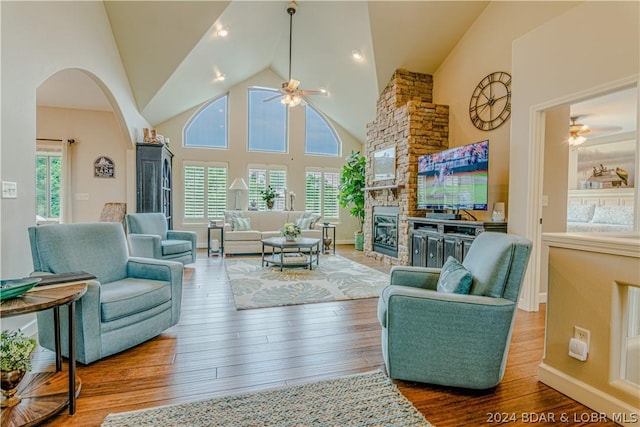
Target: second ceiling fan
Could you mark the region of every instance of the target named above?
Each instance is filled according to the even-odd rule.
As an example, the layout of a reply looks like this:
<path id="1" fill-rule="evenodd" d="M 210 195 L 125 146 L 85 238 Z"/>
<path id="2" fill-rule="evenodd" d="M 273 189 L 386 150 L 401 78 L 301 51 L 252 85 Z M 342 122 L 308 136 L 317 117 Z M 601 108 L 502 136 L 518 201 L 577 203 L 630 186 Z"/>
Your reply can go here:
<path id="1" fill-rule="evenodd" d="M 292 1 L 289 5 L 286 10 L 289 15 L 290 20 L 289 33 L 289 66 L 288 70 L 289 74 L 289 78 L 288 82 L 284 82 L 279 90 L 280 94 L 266 99 L 265 98 L 264 102 L 272 101 L 276 99 L 280 99 L 280 102 L 289 107 L 294 107 L 304 102 L 301 95 L 327 95 L 327 92 L 323 90 L 305 90 L 299 89 L 300 81 L 296 80 L 291 77 L 292 51 L 292 31 L 293 15 L 296 13 L 297 7 L 296 1 Z"/>

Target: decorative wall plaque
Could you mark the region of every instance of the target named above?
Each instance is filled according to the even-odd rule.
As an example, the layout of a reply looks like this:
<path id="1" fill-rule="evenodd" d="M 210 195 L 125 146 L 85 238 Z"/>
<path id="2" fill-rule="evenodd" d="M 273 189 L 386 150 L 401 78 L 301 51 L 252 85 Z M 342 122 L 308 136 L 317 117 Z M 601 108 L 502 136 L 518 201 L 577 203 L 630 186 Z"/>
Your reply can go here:
<path id="1" fill-rule="evenodd" d="M 102 156 L 95 160 L 94 165 L 94 177 L 105 178 L 115 178 L 115 165 L 112 159 L 106 156 Z"/>

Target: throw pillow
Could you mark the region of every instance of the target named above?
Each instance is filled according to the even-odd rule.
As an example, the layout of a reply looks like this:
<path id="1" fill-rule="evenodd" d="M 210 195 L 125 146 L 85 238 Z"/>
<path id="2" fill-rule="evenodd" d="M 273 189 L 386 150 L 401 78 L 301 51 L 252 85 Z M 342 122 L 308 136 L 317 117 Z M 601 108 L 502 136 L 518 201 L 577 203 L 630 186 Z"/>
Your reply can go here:
<path id="1" fill-rule="evenodd" d="M 311 229 L 312 219 L 313 218 L 309 218 L 301 217 L 296 220 L 296 225 L 302 230 L 307 230 Z"/>
<path id="2" fill-rule="evenodd" d="M 250 218 L 244 217 L 238 217 L 234 218 L 234 225 L 233 227 L 234 231 L 246 231 L 251 230 L 251 225 Z"/>
<path id="3" fill-rule="evenodd" d="M 442 268 L 437 284 L 437 291 L 440 292 L 446 293 L 469 294 L 473 277 L 467 269 L 453 257 L 449 256 Z"/>
<path id="4" fill-rule="evenodd" d="M 604 205 L 602 206 L 597 206 L 593 215 L 592 223 L 612 224 L 621 225 L 633 224 L 633 206 L 614 206 Z"/>
<path id="5" fill-rule="evenodd" d="M 322 216 L 311 212 L 305 212 L 301 218 L 306 219 L 311 219 L 310 226 L 309 224 L 309 229 L 313 229 L 314 228 L 317 221 L 320 220 L 321 217 Z"/>
<path id="6" fill-rule="evenodd" d="M 225 222 L 231 225 L 231 230 L 236 232 L 235 227 L 235 219 L 239 217 L 245 218 L 244 214 L 240 211 L 225 211 Z"/>
<path id="7" fill-rule="evenodd" d="M 567 211 L 567 222 L 589 222 L 593 216 L 595 209 L 595 205 L 591 204 L 581 205 L 574 204 L 568 206 Z"/>

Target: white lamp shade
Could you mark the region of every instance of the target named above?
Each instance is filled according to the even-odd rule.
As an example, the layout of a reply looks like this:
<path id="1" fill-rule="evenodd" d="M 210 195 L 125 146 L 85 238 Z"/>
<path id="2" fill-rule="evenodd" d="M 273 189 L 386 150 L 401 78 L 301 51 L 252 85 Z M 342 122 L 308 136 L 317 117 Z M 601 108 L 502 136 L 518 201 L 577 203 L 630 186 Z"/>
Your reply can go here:
<path id="1" fill-rule="evenodd" d="M 243 178 L 236 178 L 234 180 L 229 188 L 231 190 L 247 190 L 249 189 L 246 183 Z"/>

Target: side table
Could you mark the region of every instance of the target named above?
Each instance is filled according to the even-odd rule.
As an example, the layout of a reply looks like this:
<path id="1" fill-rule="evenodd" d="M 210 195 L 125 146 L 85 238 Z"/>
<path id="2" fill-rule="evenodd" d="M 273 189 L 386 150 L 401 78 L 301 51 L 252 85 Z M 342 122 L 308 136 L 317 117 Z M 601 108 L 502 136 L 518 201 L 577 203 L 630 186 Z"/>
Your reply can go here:
<path id="1" fill-rule="evenodd" d="M 215 225 L 209 224 L 207 231 L 207 256 L 209 257 L 211 254 L 211 230 L 220 230 L 220 245 L 219 250 L 220 256 L 224 256 L 224 225 L 220 226 L 221 225 Z"/>
<path id="2" fill-rule="evenodd" d="M 76 283 L 36 287 L 20 297 L 4 300 L 0 304 L 0 318 L 4 318 L 49 309 L 54 309 L 54 324 L 56 355 L 56 372 L 46 372 L 28 373 L 18 387 L 17 395 L 22 399 L 15 407 L 1 408 L 1 425 L 35 425 L 60 412 L 68 404 L 70 416 L 74 414 L 76 409 L 76 398 L 80 391 L 81 385 L 80 379 L 76 377 L 75 349 L 76 345 L 75 302 L 85 294 L 88 286 L 84 283 Z M 67 305 L 69 314 L 69 326 L 68 372 L 62 372 L 62 357 L 60 337 L 60 309 L 62 305 Z"/>
<path id="3" fill-rule="evenodd" d="M 333 224 L 325 223 L 319 224 L 322 228 L 322 241 L 323 253 L 329 253 L 329 252 L 333 244 L 333 254 L 335 254 L 336 244 L 336 226 Z M 332 232 L 332 241 L 328 241 L 329 237 L 329 230 L 333 231 Z"/>

